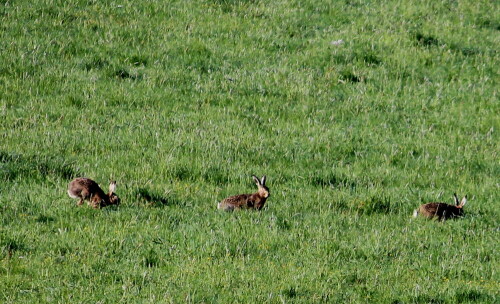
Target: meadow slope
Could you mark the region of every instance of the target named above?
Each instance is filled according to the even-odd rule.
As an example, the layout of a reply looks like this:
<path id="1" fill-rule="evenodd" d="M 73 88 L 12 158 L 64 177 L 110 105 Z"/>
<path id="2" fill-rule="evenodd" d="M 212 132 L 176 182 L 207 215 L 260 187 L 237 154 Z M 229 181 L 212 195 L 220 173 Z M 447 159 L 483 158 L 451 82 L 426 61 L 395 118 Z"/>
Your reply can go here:
<path id="1" fill-rule="evenodd" d="M 500 303 L 499 246 L 500 107 L 498 95 L 500 4 L 495 1 L 432 1 L 206 0 L 190 1 L 0 0 L 0 303 Z M 66 194 L 67 183 L 76 176 L 92 177 L 105 189 L 110 179 L 117 179 L 122 205 L 98 210 L 77 206 Z M 216 203 L 228 195 L 256 191 L 250 175 L 267 175 L 271 195 L 263 212 L 217 212 Z M 469 196 L 464 218 L 443 223 L 411 218 L 412 211 L 421 203 L 432 201 L 452 202 L 453 193 Z"/>

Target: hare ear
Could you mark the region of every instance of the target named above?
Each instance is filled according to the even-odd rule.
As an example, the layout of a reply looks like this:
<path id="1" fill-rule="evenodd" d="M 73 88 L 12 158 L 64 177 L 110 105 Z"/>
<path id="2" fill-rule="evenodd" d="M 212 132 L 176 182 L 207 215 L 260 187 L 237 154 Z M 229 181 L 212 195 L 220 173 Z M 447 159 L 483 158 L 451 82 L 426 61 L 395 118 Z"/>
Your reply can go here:
<path id="1" fill-rule="evenodd" d="M 261 184 L 259 179 L 254 175 L 253 176 L 252 175 L 253 179 L 258 186 L 262 185 Z"/>
<path id="2" fill-rule="evenodd" d="M 459 206 L 462 207 L 467 203 L 467 196 L 464 196 L 461 201 Z"/>
<path id="3" fill-rule="evenodd" d="M 261 180 L 261 185 L 263 185 L 264 187 L 266 180 L 266 176 L 264 175 Z"/>
<path id="4" fill-rule="evenodd" d="M 112 181 L 109 186 L 109 191 L 110 193 L 114 193 L 116 189 L 116 181 Z"/>
<path id="5" fill-rule="evenodd" d="M 454 195 L 455 204 L 458 205 L 460 204 L 459 200 L 456 194 L 457 193 L 452 194 Z"/>

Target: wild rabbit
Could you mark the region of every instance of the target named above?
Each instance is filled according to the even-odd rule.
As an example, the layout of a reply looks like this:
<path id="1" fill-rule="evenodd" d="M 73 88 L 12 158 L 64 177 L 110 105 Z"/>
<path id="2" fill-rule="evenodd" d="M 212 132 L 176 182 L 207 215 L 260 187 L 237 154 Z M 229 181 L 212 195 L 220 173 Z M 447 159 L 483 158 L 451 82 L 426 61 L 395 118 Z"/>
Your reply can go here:
<path id="1" fill-rule="evenodd" d="M 413 217 L 417 217 L 419 214 L 430 219 L 437 218 L 440 222 L 451 218 L 459 217 L 463 216 L 463 207 L 467 201 L 467 196 L 464 196 L 460 202 L 457 196 L 458 195 L 454 194 L 455 205 L 452 205 L 444 203 L 438 203 L 434 202 L 421 205 L 421 206 L 413 212 Z"/>
<path id="2" fill-rule="evenodd" d="M 78 207 L 84 203 L 84 200 L 89 200 L 88 204 L 94 208 L 101 208 L 110 205 L 117 205 L 121 202 L 119 198 L 114 192 L 116 188 L 116 181 L 112 181 L 109 186 L 109 193 L 106 194 L 99 186 L 96 182 L 88 178 L 77 178 L 69 183 L 68 188 L 68 195 L 72 198 L 77 198 L 81 199 L 77 203 Z"/>
<path id="3" fill-rule="evenodd" d="M 270 195 L 269 189 L 265 186 L 266 178 L 264 175 L 260 181 L 256 176 L 252 176 L 258 188 L 258 192 L 251 194 L 242 194 L 229 197 L 219 202 L 217 208 L 227 211 L 232 211 L 236 209 L 252 209 L 261 210 L 264 206 L 267 199 Z"/>

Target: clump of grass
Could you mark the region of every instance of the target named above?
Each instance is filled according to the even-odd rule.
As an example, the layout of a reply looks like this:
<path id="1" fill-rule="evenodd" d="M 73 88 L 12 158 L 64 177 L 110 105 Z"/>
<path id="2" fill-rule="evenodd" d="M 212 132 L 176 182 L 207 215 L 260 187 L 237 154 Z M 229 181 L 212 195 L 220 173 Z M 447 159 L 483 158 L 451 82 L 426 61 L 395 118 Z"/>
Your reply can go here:
<path id="1" fill-rule="evenodd" d="M 357 199 L 352 202 L 351 205 L 354 211 L 360 214 L 372 215 L 373 214 L 382 214 L 397 213 L 398 210 L 391 201 L 389 197 L 382 195 L 372 195 L 367 198 L 363 199 Z"/>
<path id="2" fill-rule="evenodd" d="M 282 291 L 282 294 L 288 298 L 292 299 L 293 298 L 297 297 L 297 291 L 295 287 L 291 287 Z"/>
<path id="3" fill-rule="evenodd" d="M 227 183 L 229 180 L 229 178 L 227 174 L 224 170 L 219 167 L 214 167 L 210 166 L 210 167 L 202 169 L 201 177 L 204 181 L 212 183 L 219 185 Z"/>
<path id="4" fill-rule="evenodd" d="M 81 109 L 84 108 L 85 104 L 84 98 L 82 96 L 76 95 L 71 95 L 66 98 L 67 102 L 68 105 L 73 107 Z"/>
<path id="5" fill-rule="evenodd" d="M 131 57 L 127 59 L 127 62 L 131 62 L 130 63 L 135 66 L 147 66 L 149 61 L 149 59 L 147 56 L 143 55 L 132 55 Z"/>
<path id="6" fill-rule="evenodd" d="M 83 66 L 86 71 L 90 71 L 95 69 L 98 70 L 102 69 L 103 68 L 109 64 L 109 62 L 105 59 L 103 59 L 99 57 L 93 57 L 95 58 L 88 59 L 83 65 Z"/>
<path id="7" fill-rule="evenodd" d="M 151 248 L 143 255 L 142 260 L 142 265 L 147 268 L 158 267 L 161 265 L 161 261 L 156 252 L 153 248 Z"/>
<path id="8" fill-rule="evenodd" d="M 273 218 L 273 223 L 278 229 L 283 230 L 290 230 L 293 226 L 293 222 L 290 220 L 282 216 L 277 216 Z"/>

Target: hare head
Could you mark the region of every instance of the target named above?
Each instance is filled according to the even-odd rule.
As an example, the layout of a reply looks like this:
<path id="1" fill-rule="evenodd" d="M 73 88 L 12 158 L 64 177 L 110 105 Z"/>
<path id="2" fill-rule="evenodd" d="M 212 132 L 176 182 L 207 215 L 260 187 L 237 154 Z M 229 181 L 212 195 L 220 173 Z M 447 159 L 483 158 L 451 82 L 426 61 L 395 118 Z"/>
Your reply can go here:
<path id="1" fill-rule="evenodd" d="M 109 204 L 110 205 L 118 205 L 120 204 L 120 200 L 118 196 L 115 194 L 116 186 L 116 181 L 112 181 L 109 186 L 109 191 L 107 195 L 108 196 Z"/>
<path id="2" fill-rule="evenodd" d="M 260 197 L 267 199 L 270 195 L 269 189 L 265 184 L 266 180 L 266 176 L 264 175 L 260 180 L 254 175 L 252 176 L 258 188 L 258 193 Z"/>
<path id="3" fill-rule="evenodd" d="M 467 195 L 464 196 L 460 202 L 459 200 L 456 193 L 454 193 L 454 195 L 455 207 L 457 208 L 458 216 L 463 216 L 463 207 L 467 202 Z"/>

